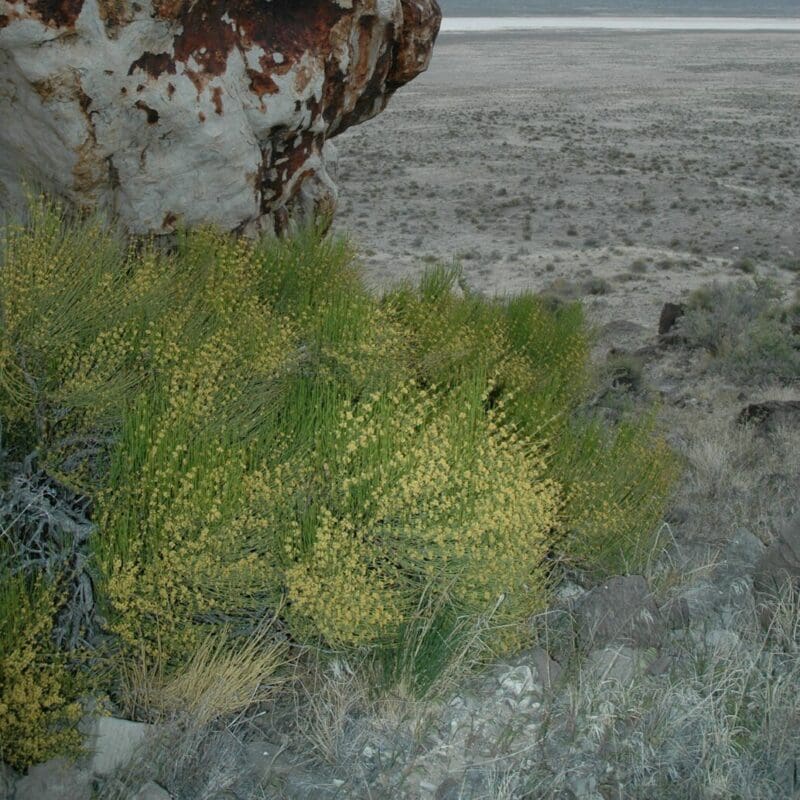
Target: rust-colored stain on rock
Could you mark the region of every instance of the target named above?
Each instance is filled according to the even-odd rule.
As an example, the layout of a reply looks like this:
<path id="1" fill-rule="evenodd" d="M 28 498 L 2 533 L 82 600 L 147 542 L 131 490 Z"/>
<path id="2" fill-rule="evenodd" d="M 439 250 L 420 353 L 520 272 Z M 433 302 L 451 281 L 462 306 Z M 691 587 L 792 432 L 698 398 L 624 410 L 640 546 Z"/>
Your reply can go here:
<path id="1" fill-rule="evenodd" d="M 203 0 L 184 8 L 177 19 L 181 29 L 174 39 L 173 46 L 175 60 L 186 64 L 191 59 L 199 68 L 191 70 L 203 86 L 207 79 L 221 75 L 226 71 L 228 56 L 237 43 L 237 32 L 231 24 L 223 19 L 223 15 L 234 16 L 229 13 L 228 4 L 225 0 Z"/>
<path id="2" fill-rule="evenodd" d="M 213 87 L 212 94 L 212 102 L 215 108 L 215 113 L 218 115 L 223 116 L 224 110 L 222 99 L 222 91 L 221 87 Z"/>
<path id="3" fill-rule="evenodd" d="M 153 79 L 157 79 L 163 74 L 176 75 L 176 68 L 174 60 L 170 54 L 165 52 L 155 54 L 146 50 L 142 55 L 131 64 L 127 73 L 129 76 L 138 70 L 145 72 Z"/>
<path id="4" fill-rule="evenodd" d="M 183 4 L 177 17 L 181 30 L 174 40 L 174 59 L 186 63 L 190 57 L 201 67 L 201 71 L 210 76 L 219 76 L 225 71 L 227 58 L 235 46 L 245 50 L 257 45 L 267 52 L 280 52 L 287 63 L 295 63 L 307 52 L 325 52 L 327 34 L 345 12 L 329 0 L 273 0 L 266 2 L 259 0 L 201 0 L 192 4 Z"/>
<path id="5" fill-rule="evenodd" d="M 26 5 L 30 10 L 31 16 L 38 19 L 49 27 L 58 28 L 73 28 L 77 19 L 83 9 L 83 0 L 27 0 Z"/>
<path id="6" fill-rule="evenodd" d="M 147 123 L 151 125 L 158 123 L 160 116 L 156 110 L 149 106 L 141 100 L 139 100 L 134 104 L 137 109 L 144 111 L 146 114 Z"/>
<path id="7" fill-rule="evenodd" d="M 280 90 L 271 75 L 263 71 L 247 68 L 246 73 L 250 79 L 249 84 L 250 90 L 257 96 L 262 99 L 265 94 L 276 95 Z"/>

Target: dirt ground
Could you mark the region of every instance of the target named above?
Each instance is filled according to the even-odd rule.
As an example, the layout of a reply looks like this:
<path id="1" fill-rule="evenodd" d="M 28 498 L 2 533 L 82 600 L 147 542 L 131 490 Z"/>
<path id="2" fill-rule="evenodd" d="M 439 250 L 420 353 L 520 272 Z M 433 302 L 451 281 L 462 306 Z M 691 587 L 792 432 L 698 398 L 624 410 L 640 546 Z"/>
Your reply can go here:
<path id="1" fill-rule="evenodd" d="M 768 276 L 788 288 L 800 285 L 800 223 L 800 35 L 768 33 L 703 33 L 527 32 L 440 36 L 430 70 L 395 96 L 385 114 L 338 137 L 340 200 L 337 228 L 349 232 L 360 247 L 370 280 L 378 286 L 419 273 L 429 262 L 459 259 L 471 287 L 492 294 L 530 288 L 583 298 L 595 322 L 633 323 L 653 332 L 661 306 L 712 280 L 726 281 L 750 274 Z"/>

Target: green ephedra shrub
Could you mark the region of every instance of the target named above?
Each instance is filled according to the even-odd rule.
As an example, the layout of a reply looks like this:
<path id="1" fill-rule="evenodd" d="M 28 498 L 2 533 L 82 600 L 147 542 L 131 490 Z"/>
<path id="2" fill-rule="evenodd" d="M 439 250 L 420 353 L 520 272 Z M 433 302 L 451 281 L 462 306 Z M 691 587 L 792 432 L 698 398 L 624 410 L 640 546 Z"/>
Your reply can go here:
<path id="1" fill-rule="evenodd" d="M 94 498 L 92 552 L 103 615 L 124 656 L 147 652 L 170 669 L 191 657 L 223 623 L 232 640 L 248 634 L 276 610 L 294 640 L 336 648 L 368 648 L 420 672 L 406 651 L 410 641 L 429 663 L 444 665 L 460 631 L 482 623 L 481 645 L 497 653 L 525 643 L 530 616 L 546 603 L 554 559 L 599 572 L 637 565 L 656 526 L 676 465 L 647 420 L 613 432 L 574 420 L 589 387 L 586 332 L 578 305 L 554 309 L 532 295 L 496 301 L 456 290 L 457 270 L 434 268 L 418 286 L 402 285 L 378 299 L 366 292 L 347 244 L 306 231 L 289 240 L 246 241 L 206 229 L 183 235 L 170 252 L 146 242 L 125 245 L 102 223 L 68 221 L 56 206 L 35 202 L 26 225 L 6 231 L 0 266 L 0 412 L 7 443 L 19 455 L 35 447 L 51 476 Z"/>

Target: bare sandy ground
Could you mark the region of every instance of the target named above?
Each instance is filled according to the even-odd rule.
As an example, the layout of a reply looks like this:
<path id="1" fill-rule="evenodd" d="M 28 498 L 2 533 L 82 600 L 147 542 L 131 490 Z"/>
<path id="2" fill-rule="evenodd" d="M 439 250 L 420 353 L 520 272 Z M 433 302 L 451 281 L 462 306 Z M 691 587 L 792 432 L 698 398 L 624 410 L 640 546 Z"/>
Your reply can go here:
<path id="1" fill-rule="evenodd" d="M 789 288 L 800 285 L 800 49 L 800 34 L 706 33 L 526 32 L 440 36 L 430 71 L 398 94 L 382 116 L 337 138 L 341 199 L 337 228 L 349 232 L 361 250 L 369 279 L 378 287 L 419 273 L 429 262 L 459 260 L 471 287 L 492 294 L 532 288 L 583 298 L 595 322 L 654 330 L 662 302 L 678 299 L 702 283 L 736 279 L 752 273 L 770 277 Z"/>

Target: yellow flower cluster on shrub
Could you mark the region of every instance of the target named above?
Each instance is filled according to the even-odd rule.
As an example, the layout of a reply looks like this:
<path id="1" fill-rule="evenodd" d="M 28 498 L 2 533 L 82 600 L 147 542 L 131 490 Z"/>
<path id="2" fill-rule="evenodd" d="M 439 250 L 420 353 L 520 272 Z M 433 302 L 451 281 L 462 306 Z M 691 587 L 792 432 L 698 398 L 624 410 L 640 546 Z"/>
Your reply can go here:
<path id="1" fill-rule="evenodd" d="M 558 525 L 559 487 L 544 476 L 545 466 L 533 446 L 502 425 L 497 413 L 476 413 L 476 402 L 444 403 L 412 382 L 386 394 L 377 393 L 340 417 L 325 470 L 328 485 L 310 546 L 295 542 L 290 552 L 295 562 L 287 572 L 288 595 L 297 623 L 321 633 L 328 641 L 344 644 L 367 644 L 396 635 L 398 626 L 409 621 L 423 594 L 441 595 L 458 615 L 480 616 L 500 601 L 501 617 L 520 625 L 544 602 L 546 580 L 542 565 L 550 533 Z"/>
<path id="2" fill-rule="evenodd" d="M 80 714 L 80 706 L 69 698 L 71 681 L 65 665 L 64 657 L 56 652 L 50 639 L 54 612 L 54 590 L 39 581 L 30 586 L 23 577 L 0 574 L 0 759 L 18 770 L 66 751 L 75 751 L 80 745 L 80 737 L 75 727 Z"/>

